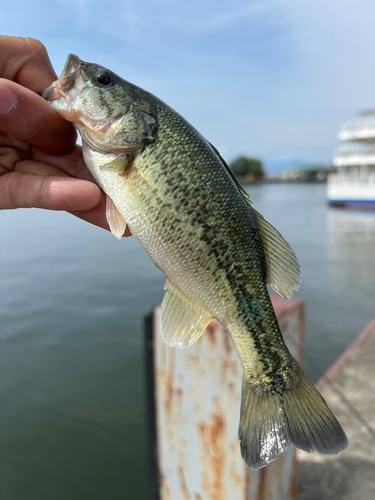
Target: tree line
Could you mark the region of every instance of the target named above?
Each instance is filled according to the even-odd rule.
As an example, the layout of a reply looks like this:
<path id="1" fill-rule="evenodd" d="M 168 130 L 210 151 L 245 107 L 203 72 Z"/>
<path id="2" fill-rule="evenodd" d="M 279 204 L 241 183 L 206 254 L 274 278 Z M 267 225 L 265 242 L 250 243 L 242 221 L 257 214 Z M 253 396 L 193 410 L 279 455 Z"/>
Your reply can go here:
<path id="1" fill-rule="evenodd" d="M 257 178 L 263 177 L 264 172 L 263 169 L 263 165 L 261 160 L 244 156 L 240 156 L 231 162 L 229 166 L 235 175 L 241 177 L 249 176 L 255 177 L 259 177 Z"/>

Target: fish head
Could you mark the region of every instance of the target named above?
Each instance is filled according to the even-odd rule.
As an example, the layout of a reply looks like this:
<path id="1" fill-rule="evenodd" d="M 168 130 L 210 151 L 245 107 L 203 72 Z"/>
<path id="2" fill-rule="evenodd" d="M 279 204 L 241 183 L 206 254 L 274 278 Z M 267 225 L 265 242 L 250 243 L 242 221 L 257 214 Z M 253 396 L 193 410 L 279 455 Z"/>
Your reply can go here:
<path id="1" fill-rule="evenodd" d="M 82 61 L 75 55 L 69 54 L 62 73 L 54 83 L 40 94 L 49 101 L 59 114 L 76 126 L 84 141 L 94 149 L 104 153 L 138 151 L 148 144 L 154 141 L 157 127 L 156 112 L 145 92 L 121 78 L 111 71 L 99 65 Z"/>

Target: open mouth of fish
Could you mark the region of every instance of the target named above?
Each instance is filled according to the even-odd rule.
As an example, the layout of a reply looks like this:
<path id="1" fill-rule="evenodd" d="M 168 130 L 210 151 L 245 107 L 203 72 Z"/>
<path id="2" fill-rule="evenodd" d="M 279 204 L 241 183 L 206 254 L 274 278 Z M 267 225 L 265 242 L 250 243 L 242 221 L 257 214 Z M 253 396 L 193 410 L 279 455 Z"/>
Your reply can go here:
<path id="1" fill-rule="evenodd" d="M 49 101 L 54 101 L 62 98 L 66 99 L 68 96 L 68 92 L 72 91 L 77 81 L 81 75 L 81 65 L 86 64 L 75 55 L 70 53 L 66 62 L 62 72 L 58 80 L 54 81 L 51 85 L 41 92 L 40 96 Z M 76 97 L 76 93 L 73 93 L 72 100 Z"/>
<path id="2" fill-rule="evenodd" d="M 66 62 L 60 77 L 39 94 L 45 99 L 52 104 L 55 109 L 66 119 L 69 121 L 76 122 L 80 120 L 77 114 L 74 110 L 74 102 L 79 94 L 84 90 L 87 85 L 82 76 L 82 67 L 87 64 L 82 61 L 74 54 L 70 54 Z"/>

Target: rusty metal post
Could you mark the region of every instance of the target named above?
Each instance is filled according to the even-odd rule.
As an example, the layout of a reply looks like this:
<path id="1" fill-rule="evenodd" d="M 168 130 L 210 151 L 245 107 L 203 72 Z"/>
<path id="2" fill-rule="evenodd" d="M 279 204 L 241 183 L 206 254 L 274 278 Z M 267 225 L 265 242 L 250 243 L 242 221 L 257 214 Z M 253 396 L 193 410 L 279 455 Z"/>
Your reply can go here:
<path id="1" fill-rule="evenodd" d="M 159 333 L 160 306 L 146 321 L 148 404 L 150 452 L 151 494 L 153 500 L 296 500 L 297 464 L 295 450 L 292 446 L 268 466 L 258 471 L 248 471 L 241 457 L 238 436 L 238 426 L 241 395 L 242 365 L 230 338 L 217 321 L 213 320 L 197 343 L 187 349 L 179 350 L 169 347 L 161 341 Z M 302 356 L 303 318 L 303 304 L 297 298 L 287 302 L 272 296 L 273 303 L 285 341 L 293 355 L 301 362 Z"/>

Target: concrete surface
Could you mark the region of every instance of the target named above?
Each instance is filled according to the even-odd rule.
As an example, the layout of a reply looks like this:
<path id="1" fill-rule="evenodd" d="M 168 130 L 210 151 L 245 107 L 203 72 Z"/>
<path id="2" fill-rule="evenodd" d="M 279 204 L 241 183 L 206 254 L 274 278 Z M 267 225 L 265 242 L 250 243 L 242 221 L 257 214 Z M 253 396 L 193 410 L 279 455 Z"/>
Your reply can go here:
<path id="1" fill-rule="evenodd" d="M 342 425 L 349 439 L 349 448 L 338 456 L 323 456 L 316 454 L 308 454 L 298 450 L 298 500 L 375 500 L 375 318 L 368 326 L 338 359 L 318 382 L 317 387 Z"/>

